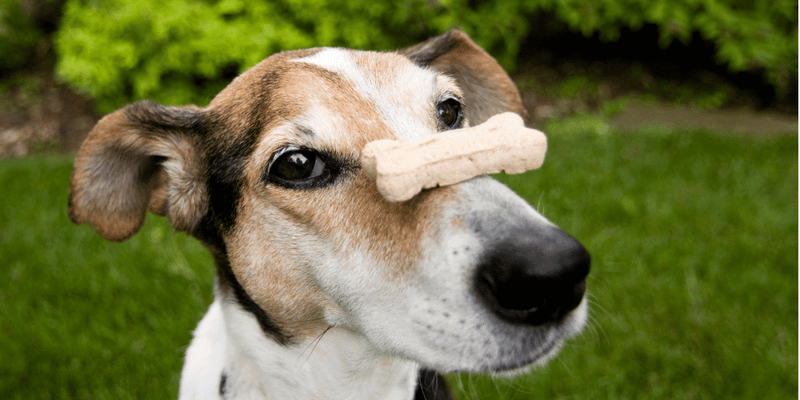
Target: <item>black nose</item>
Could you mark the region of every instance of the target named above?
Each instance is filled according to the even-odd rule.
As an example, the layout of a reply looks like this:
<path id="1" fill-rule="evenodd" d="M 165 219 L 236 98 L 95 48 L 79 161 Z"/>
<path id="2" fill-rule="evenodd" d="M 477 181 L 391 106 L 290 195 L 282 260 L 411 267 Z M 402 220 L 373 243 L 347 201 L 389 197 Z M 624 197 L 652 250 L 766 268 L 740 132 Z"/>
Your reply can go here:
<path id="1" fill-rule="evenodd" d="M 506 238 L 492 247 L 484 257 L 477 270 L 475 284 L 477 292 L 485 304 L 498 316 L 512 322 L 536 325 L 560 319 L 580 304 L 586 288 L 585 278 L 590 270 L 590 255 L 576 239 L 559 229 L 553 228 L 545 231 L 520 229 L 510 232 Z"/>

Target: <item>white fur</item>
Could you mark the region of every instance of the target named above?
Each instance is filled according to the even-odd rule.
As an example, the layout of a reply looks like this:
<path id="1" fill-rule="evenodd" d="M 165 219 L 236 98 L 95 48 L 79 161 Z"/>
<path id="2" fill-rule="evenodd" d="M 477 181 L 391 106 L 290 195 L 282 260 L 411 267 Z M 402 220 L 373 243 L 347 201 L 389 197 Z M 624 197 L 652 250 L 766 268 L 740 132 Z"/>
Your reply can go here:
<path id="1" fill-rule="evenodd" d="M 405 281 L 390 280 L 380 272 L 388 270 L 362 249 L 351 247 L 325 249 L 326 257 L 320 257 L 314 269 L 314 279 L 344 310 L 344 316 L 329 322 L 349 326 L 361 333 L 386 354 L 396 354 L 419 361 L 440 371 L 469 370 L 493 370 L 497 365 L 515 364 L 523 360 L 543 363 L 558 351 L 563 341 L 581 331 L 586 319 L 586 302 L 582 304 L 561 322 L 532 326 L 510 324 L 493 315 L 474 295 L 470 279 L 473 271 L 485 249 L 474 232 L 450 226 L 448 221 L 465 213 L 485 213 L 500 215 L 510 209 L 543 226 L 553 225 L 505 186 L 489 178 L 479 178 L 460 184 L 464 208 L 457 207 L 443 214 L 435 224 L 441 228 L 438 237 L 428 240 L 424 258 L 415 269 L 419 273 L 414 279 Z M 346 244 L 346 238 L 342 237 L 337 242 Z"/>
<path id="2" fill-rule="evenodd" d="M 407 67 L 397 67 L 397 74 L 390 77 L 390 82 L 382 81 L 386 76 L 376 77 L 367 66 L 358 66 L 353 59 L 354 50 L 329 48 L 310 56 L 293 61 L 313 64 L 337 73 L 351 82 L 359 94 L 371 101 L 385 122 L 394 129 L 397 138 L 406 139 L 429 135 L 436 126 L 423 123 L 432 121 L 419 116 L 434 114 L 433 106 L 437 90 L 437 74 L 432 71 L 414 66 L 410 61 L 405 60 Z M 358 52 L 363 55 L 370 55 L 370 53 Z"/>
<path id="3" fill-rule="evenodd" d="M 219 387 L 223 364 L 226 357 L 226 346 L 223 345 L 227 340 L 221 306 L 219 301 L 215 301 L 199 324 L 194 332 L 194 338 L 186 353 L 181 378 L 179 392 L 179 400 L 186 400 L 191 399 L 200 400 L 219 399 Z"/>
<path id="4" fill-rule="evenodd" d="M 179 400 L 219 399 L 220 377 L 226 375 L 226 399 L 369 399 L 408 400 L 413 396 L 417 381 L 418 367 L 413 362 L 381 354 L 361 336 L 343 328 L 334 328 L 312 341 L 288 346 L 281 345 L 266 337 L 253 316 L 234 302 L 221 301 L 218 297 L 194 332 L 194 338 L 187 352 L 184 368 L 182 372 Z"/>

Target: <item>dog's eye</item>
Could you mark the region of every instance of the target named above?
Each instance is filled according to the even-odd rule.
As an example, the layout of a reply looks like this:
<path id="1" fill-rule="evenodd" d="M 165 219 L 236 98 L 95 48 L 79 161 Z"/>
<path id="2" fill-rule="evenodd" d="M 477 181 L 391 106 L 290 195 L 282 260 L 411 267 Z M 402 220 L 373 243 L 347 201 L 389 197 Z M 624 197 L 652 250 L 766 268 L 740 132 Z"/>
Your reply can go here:
<path id="1" fill-rule="evenodd" d="M 317 153 L 307 150 L 292 150 L 280 155 L 271 166 L 269 174 L 274 177 L 285 182 L 292 182 L 305 181 L 320 177 L 325 173 L 326 164 Z"/>
<path id="2" fill-rule="evenodd" d="M 455 99 L 451 98 L 440 102 L 437 106 L 437 113 L 440 121 L 444 126 L 445 130 L 460 128 L 462 124 L 462 107 L 460 102 Z"/>
<path id="3" fill-rule="evenodd" d="M 274 153 L 269 162 L 262 179 L 265 183 L 282 187 L 287 189 L 302 190 L 321 188 L 332 184 L 343 177 L 351 170 L 353 161 L 337 157 L 329 152 L 303 148 L 293 145 L 287 145 Z"/>

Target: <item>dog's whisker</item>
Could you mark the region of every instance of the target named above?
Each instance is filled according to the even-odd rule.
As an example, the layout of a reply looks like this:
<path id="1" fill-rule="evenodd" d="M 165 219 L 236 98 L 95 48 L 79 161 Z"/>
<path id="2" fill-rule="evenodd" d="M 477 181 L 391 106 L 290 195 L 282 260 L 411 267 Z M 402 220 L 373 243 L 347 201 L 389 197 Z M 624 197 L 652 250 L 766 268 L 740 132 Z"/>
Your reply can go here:
<path id="1" fill-rule="evenodd" d="M 463 379 L 462 374 L 456 373 L 454 373 L 455 379 L 455 388 L 451 387 L 451 391 L 455 392 L 456 391 L 457 391 L 462 394 L 467 395 L 467 393 L 464 389 Z"/>
<path id="2" fill-rule="evenodd" d="M 544 205 L 542 203 L 545 193 L 541 192 L 539 195 L 538 199 L 537 199 L 535 208 L 543 215 L 547 215 L 546 209 Z"/>
<path id="3" fill-rule="evenodd" d="M 479 397 L 476 393 L 480 392 L 479 391 L 475 389 L 478 385 L 475 382 L 476 377 L 474 377 L 470 375 L 470 385 L 473 389 L 470 390 L 470 397 L 474 399 L 479 399 Z"/>
<path id="4" fill-rule="evenodd" d="M 318 335 L 309 344 L 298 357 L 298 361 L 302 358 L 304 354 L 308 351 L 308 355 L 300 366 L 295 365 L 296 369 L 300 370 L 311 357 L 314 351 L 324 335 L 332 328 L 335 326 L 330 325 Z"/>
<path id="5" fill-rule="evenodd" d="M 568 375 L 573 376 L 575 375 L 574 371 L 562 360 L 564 359 L 557 358 L 558 362 L 566 371 Z"/>
<path id="6" fill-rule="evenodd" d="M 605 314 L 609 316 L 613 316 L 613 314 L 606 309 L 594 294 L 590 292 L 588 292 L 586 297 L 587 297 L 588 302 L 592 309 L 593 310 L 599 310 L 603 312 Z"/>
<path id="7" fill-rule="evenodd" d="M 471 383 L 471 375 L 467 374 L 459 373 L 458 376 L 459 377 L 458 382 L 458 389 L 466 398 L 470 400 L 474 399 L 474 392 L 470 389 Z"/>
<path id="8" fill-rule="evenodd" d="M 608 343 L 610 343 L 610 339 L 607 335 L 604 329 L 597 318 L 593 316 L 589 315 L 588 318 L 587 327 L 591 329 L 591 332 L 595 334 L 595 337 L 600 338 L 600 337 L 597 333 L 601 334 L 603 339 Z"/>
<path id="9" fill-rule="evenodd" d="M 608 341 L 610 340 L 606 334 L 606 333 L 596 314 L 587 314 L 587 327 L 590 328 L 593 332 L 598 331 L 600 332 L 605 340 Z M 588 296 L 589 304 L 592 310 L 599 310 L 603 314 L 609 317 L 613 320 L 616 319 L 615 315 L 602 306 L 600 302 L 596 300 L 596 296 L 591 294 Z"/>
<path id="10" fill-rule="evenodd" d="M 491 382 L 493 383 L 496 393 L 497 391 L 498 397 L 496 397 L 500 400 L 505 399 L 507 396 L 510 385 L 505 387 L 505 388 L 499 384 L 499 382 L 498 378 L 494 377 L 492 377 Z"/>

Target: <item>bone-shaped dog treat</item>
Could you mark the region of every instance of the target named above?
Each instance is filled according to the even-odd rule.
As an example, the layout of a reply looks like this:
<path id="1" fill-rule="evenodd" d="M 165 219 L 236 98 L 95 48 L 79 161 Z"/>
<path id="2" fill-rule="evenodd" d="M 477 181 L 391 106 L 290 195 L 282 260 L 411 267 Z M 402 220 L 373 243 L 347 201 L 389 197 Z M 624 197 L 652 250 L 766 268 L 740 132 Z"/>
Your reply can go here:
<path id="1" fill-rule="evenodd" d="M 389 201 L 397 202 L 408 200 L 425 188 L 450 185 L 482 175 L 504 171 L 511 174 L 521 173 L 542 166 L 548 141 L 542 132 L 525 127 L 521 117 L 514 113 L 508 112 L 491 117 L 481 125 L 436 134 L 421 138 L 406 140 L 379 140 L 368 143 L 362 151 L 361 162 L 365 171 L 376 180 L 379 192 Z"/>

